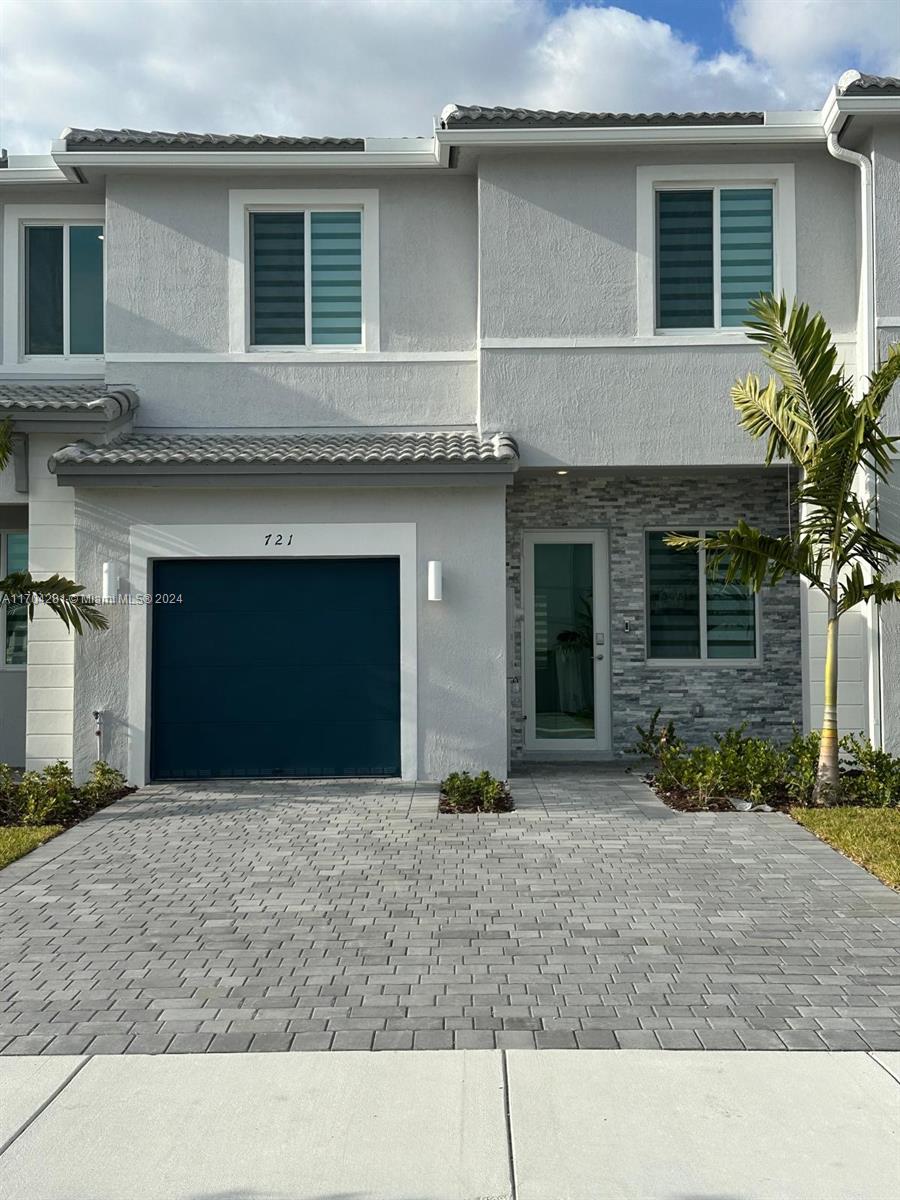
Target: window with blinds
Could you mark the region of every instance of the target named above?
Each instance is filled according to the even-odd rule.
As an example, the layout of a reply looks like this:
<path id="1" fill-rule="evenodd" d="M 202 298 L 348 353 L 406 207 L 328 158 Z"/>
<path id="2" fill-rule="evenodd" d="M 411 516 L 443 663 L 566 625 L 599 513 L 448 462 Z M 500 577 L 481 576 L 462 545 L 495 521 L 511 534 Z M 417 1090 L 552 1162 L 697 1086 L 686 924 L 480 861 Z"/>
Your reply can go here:
<path id="1" fill-rule="evenodd" d="M 646 534 L 647 606 L 647 655 L 649 659 L 696 660 L 753 660 L 758 657 L 757 602 L 755 594 L 743 584 L 725 582 L 726 565 L 722 564 L 713 575 L 708 575 L 705 552 L 680 551 L 665 544 L 666 531 L 653 531 Z M 707 530 L 679 530 L 691 536 L 706 536 Z"/>
<path id="2" fill-rule="evenodd" d="M 362 215 L 360 211 L 304 210 L 294 211 L 262 211 L 250 213 L 251 287 L 250 297 L 251 344 L 258 346 L 359 346 L 362 341 Z"/>
<path id="3" fill-rule="evenodd" d="M 729 188 L 719 186 L 707 188 L 662 189 L 656 192 L 656 320 L 658 329 L 715 329 L 741 326 L 749 314 L 749 300 L 774 288 L 774 240 L 773 187 Z"/>

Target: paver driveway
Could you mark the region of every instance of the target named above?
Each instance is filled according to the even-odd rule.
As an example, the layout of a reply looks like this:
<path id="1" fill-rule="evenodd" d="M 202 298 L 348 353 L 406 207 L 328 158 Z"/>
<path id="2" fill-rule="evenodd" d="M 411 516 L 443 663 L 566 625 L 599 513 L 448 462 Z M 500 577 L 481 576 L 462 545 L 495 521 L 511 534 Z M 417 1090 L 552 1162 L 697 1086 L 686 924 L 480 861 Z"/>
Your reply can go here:
<path id="1" fill-rule="evenodd" d="M 4 1054 L 377 1048 L 573 1047 L 900 1049 L 900 897 L 780 814 L 680 815 L 665 809 L 637 778 L 623 771 L 545 769 L 517 779 L 518 812 L 501 816 L 437 816 L 435 790 L 388 783 L 274 782 L 146 788 L 0 873 L 0 1045 Z"/>

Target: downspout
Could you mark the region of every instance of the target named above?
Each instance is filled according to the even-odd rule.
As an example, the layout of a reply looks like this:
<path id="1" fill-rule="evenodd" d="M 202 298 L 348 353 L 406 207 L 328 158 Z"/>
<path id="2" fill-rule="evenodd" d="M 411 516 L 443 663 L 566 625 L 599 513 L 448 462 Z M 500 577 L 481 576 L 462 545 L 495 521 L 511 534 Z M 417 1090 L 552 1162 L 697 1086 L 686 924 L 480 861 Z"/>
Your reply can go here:
<path id="1" fill-rule="evenodd" d="M 876 367 L 874 234 L 873 187 L 872 161 L 866 154 L 848 149 L 840 144 L 837 130 L 833 127 L 827 130 L 826 143 L 829 154 L 837 160 L 856 166 L 860 174 L 861 288 L 857 351 L 856 380 L 861 388 Z M 876 747 L 882 744 L 883 714 L 880 620 L 878 608 L 870 603 L 869 626 L 871 637 L 871 652 L 870 665 L 872 676 L 869 693 L 869 709 L 873 727 L 870 731 L 871 741 Z M 876 525 L 878 518 L 878 480 L 872 471 L 865 472 L 865 489 L 874 498 Z M 848 79 L 845 75 L 838 85 L 846 85 Z"/>

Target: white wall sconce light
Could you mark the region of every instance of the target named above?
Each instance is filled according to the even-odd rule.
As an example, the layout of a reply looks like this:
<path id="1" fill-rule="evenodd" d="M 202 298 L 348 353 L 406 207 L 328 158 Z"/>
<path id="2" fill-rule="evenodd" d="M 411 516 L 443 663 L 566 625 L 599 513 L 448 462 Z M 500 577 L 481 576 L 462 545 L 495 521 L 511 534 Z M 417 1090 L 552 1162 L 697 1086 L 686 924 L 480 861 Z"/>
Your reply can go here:
<path id="1" fill-rule="evenodd" d="M 120 585 L 120 568 L 117 561 L 105 561 L 102 566 L 102 581 L 101 598 L 103 602 L 113 601 L 118 597 Z"/>
<path id="2" fill-rule="evenodd" d="M 442 566 L 442 562 L 438 560 L 430 560 L 428 563 L 428 600 L 437 602 L 442 601 L 443 595 Z"/>

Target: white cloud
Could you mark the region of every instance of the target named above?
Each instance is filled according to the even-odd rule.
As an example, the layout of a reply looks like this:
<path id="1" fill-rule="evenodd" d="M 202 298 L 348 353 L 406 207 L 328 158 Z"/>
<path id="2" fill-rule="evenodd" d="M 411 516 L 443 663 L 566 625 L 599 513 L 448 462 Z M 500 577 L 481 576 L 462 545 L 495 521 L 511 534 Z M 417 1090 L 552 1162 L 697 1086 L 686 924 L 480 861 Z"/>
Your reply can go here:
<path id="1" fill-rule="evenodd" d="M 818 106 L 838 72 L 850 65 L 888 73 L 900 70 L 900 21 L 895 0 L 735 0 L 731 14 L 738 50 L 707 55 L 668 25 L 620 7 L 580 4 L 558 14 L 543 0 L 5 0 L 0 75 L 0 140 L 14 152 L 44 152 L 64 124 L 328 134 L 404 135 L 430 132 L 432 115 L 451 102 L 623 110 Z"/>
<path id="2" fill-rule="evenodd" d="M 900 8 L 896 0 L 788 0 L 736 0 L 731 13 L 731 22 L 736 36 L 750 55 L 767 64 L 798 105 L 819 105 L 838 76 L 849 67 L 857 67 L 877 74 L 900 75 Z"/>

